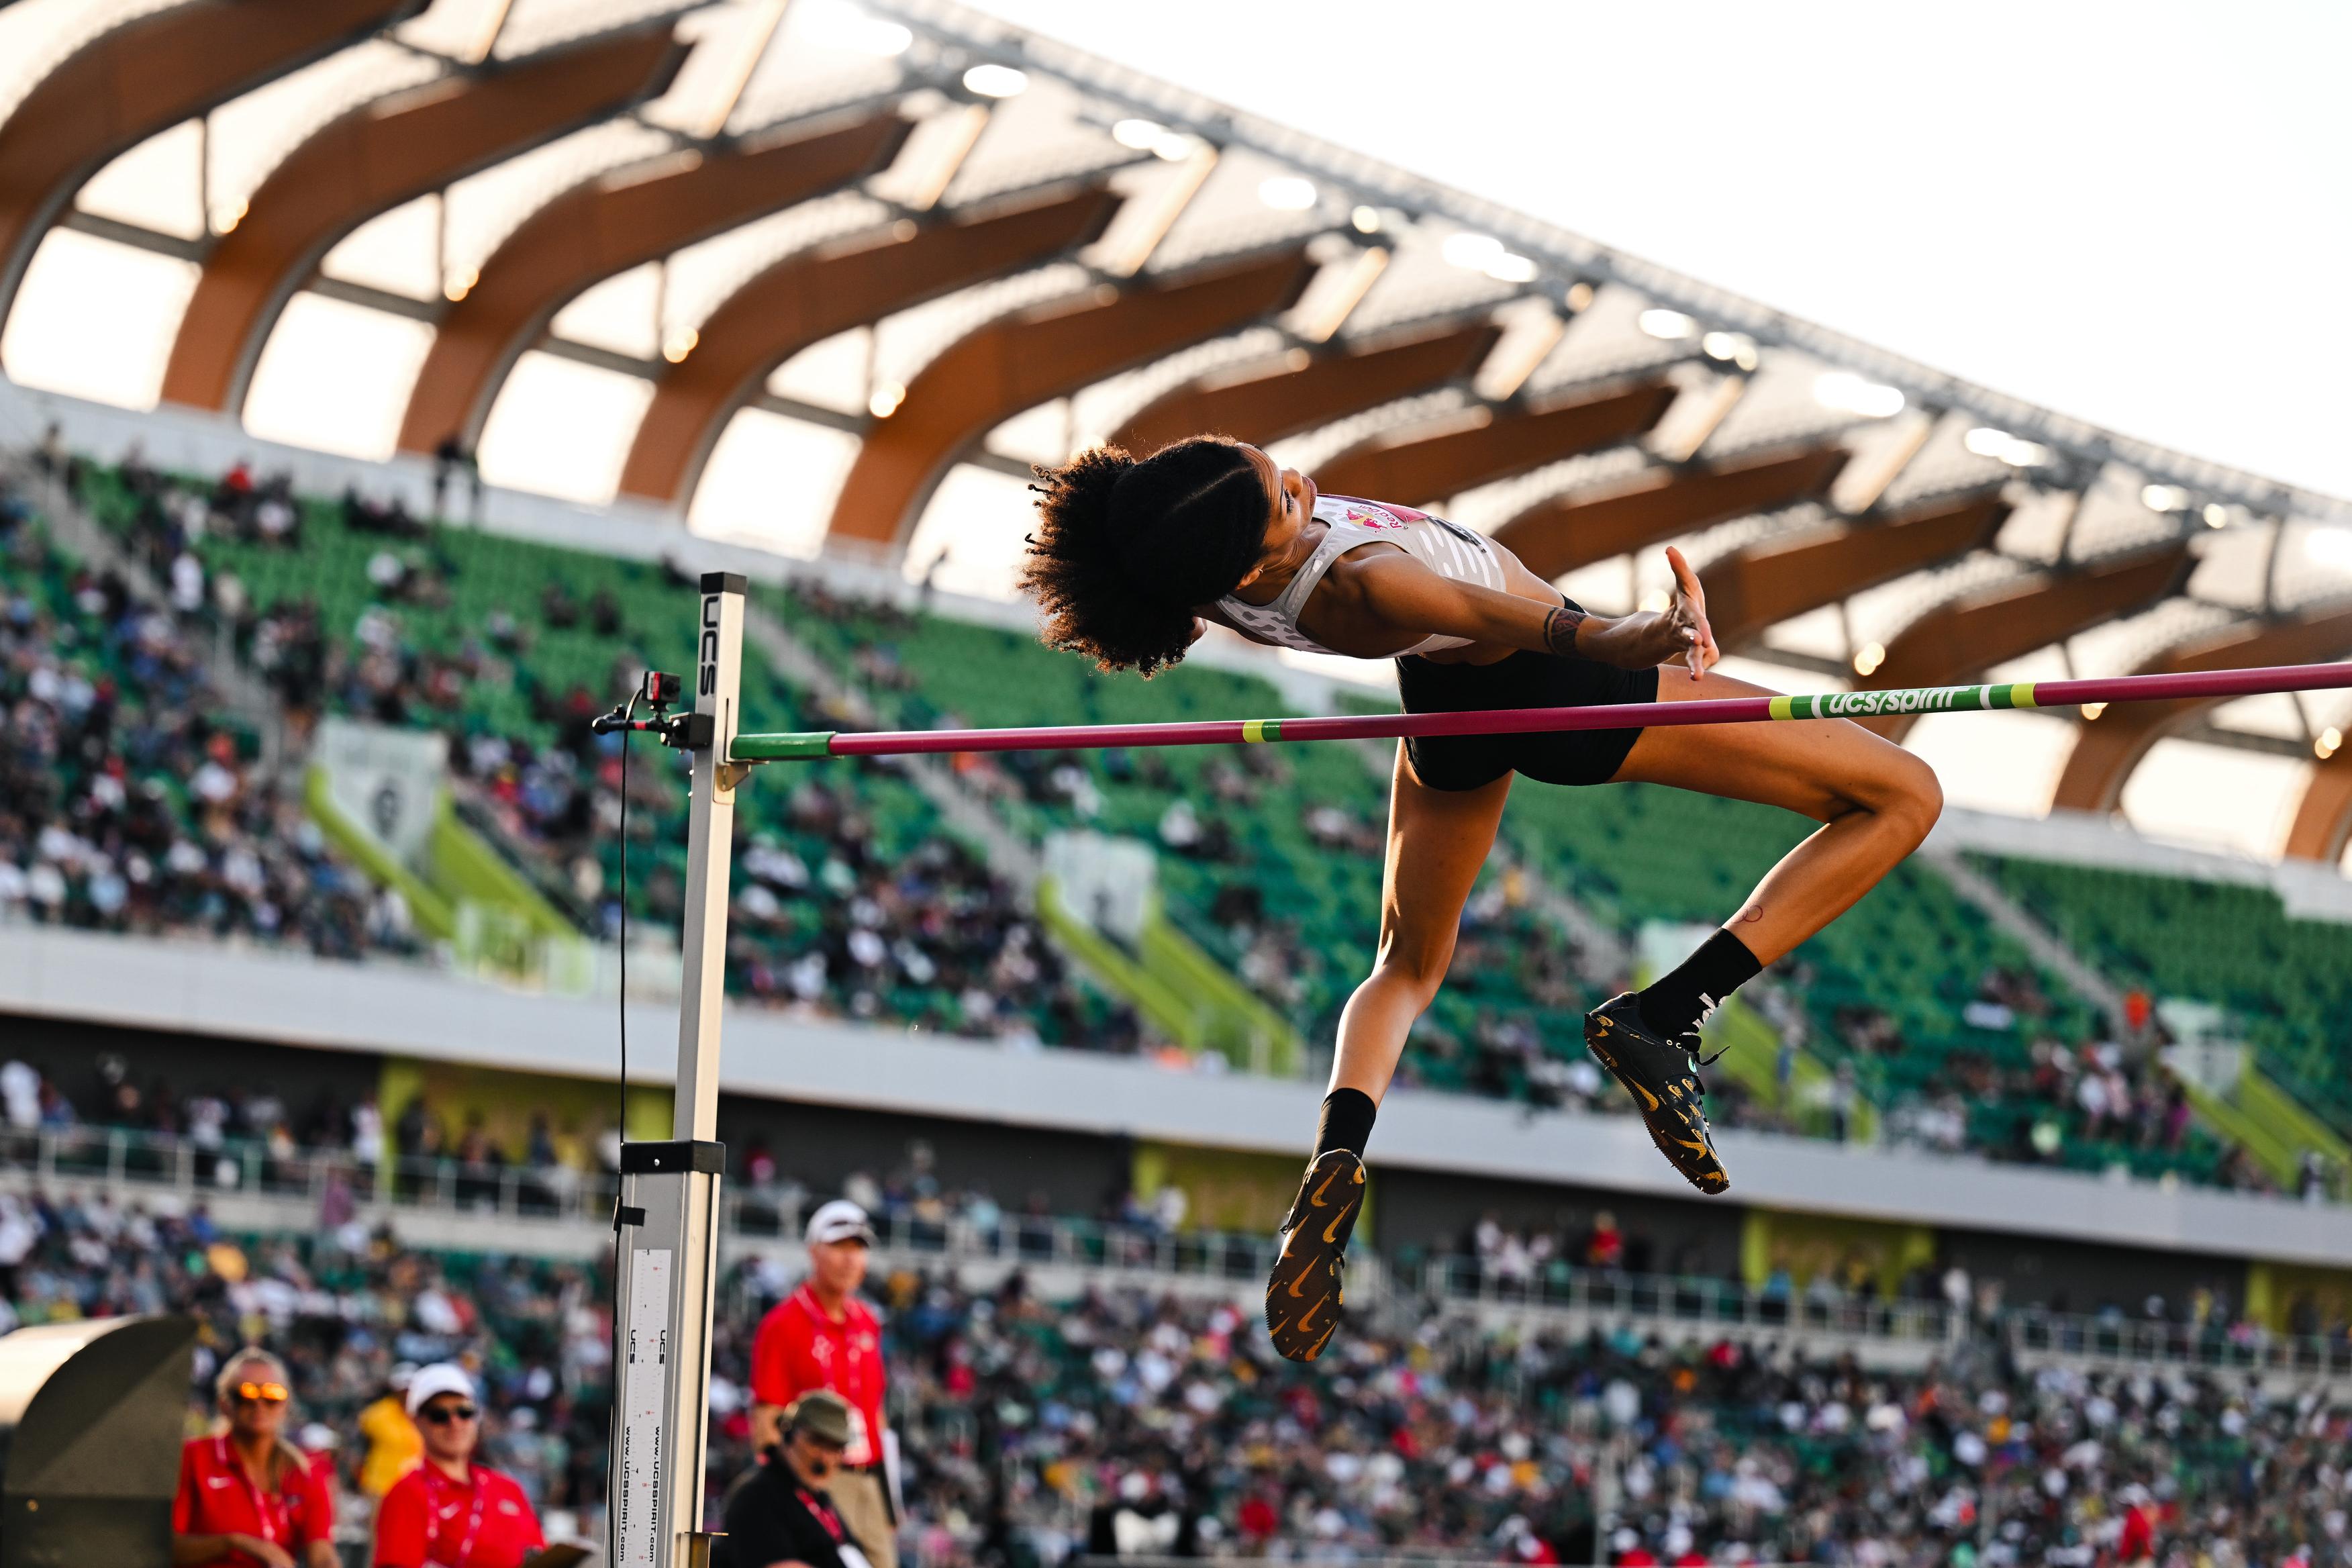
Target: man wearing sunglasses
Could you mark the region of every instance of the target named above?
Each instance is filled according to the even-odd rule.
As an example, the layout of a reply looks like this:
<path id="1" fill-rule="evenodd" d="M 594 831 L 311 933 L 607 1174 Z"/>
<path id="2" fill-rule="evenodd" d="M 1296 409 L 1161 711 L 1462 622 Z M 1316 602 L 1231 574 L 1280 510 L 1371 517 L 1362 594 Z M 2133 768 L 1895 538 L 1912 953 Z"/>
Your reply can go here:
<path id="1" fill-rule="evenodd" d="M 331 1534 L 335 1513 L 326 1479 L 283 1435 L 289 1402 L 289 1374 L 283 1363 L 268 1352 L 248 1346 L 225 1363 L 215 1385 L 225 1430 L 188 1441 L 184 1446 L 173 1511 L 173 1563 L 176 1565 L 217 1564 L 224 1568 L 335 1568 Z"/>
<path id="2" fill-rule="evenodd" d="M 409 1384 L 405 1402 L 424 1440 L 425 1460 L 389 1489 L 378 1509 L 373 1563 L 380 1568 L 520 1568 L 544 1545 L 540 1523 L 524 1492 L 512 1479 L 472 1461 L 481 1433 L 481 1411 L 471 1377 L 459 1366 L 444 1363 L 419 1368 Z"/>

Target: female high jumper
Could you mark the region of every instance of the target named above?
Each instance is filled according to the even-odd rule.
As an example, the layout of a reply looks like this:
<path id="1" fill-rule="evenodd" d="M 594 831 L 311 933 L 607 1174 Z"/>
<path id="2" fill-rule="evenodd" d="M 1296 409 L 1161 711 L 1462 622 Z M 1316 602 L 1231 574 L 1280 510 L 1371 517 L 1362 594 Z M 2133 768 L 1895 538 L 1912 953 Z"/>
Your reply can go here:
<path id="1" fill-rule="evenodd" d="M 1266 646 L 1393 661 L 1408 713 L 1758 696 L 1760 689 L 1710 670 L 1718 657 L 1698 580 L 1678 550 L 1665 552 L 1676 584 L 1667 610 L 1613 618 L 1588 614 L 1490 539 L 1403 506 L 1320 494 L 1312 480 L 1246 443 L 1204 435 L 1140 458 L 1104 447 L 1037 474 L 1039 526 L 1030 538 L 1023 584 L 1041 602 L 1046 643 L 1146 677 L 1180 661 L 1211 620 Z M 1266 1299 L 1272 1341 L 1286 1358 L 1311 1362 L 1327 1343 L 1339 1311 L 1343 1253 L 1364 1195 L 1367 1139 L 1412 1025 L 1432 1001 L 1448 969 L 1463 908 L 1493 843 L 1514 773 L 1564 786 L 1635 780 L 1782 806 L 1824 825 L 1780 860 L 1726 923 L 1675 970 L 1587 1015 L 1587 1048 L 1626 1087 L 1660 1152 L 1703 1194 L 1728 1189 L 1700 1103 L 1698 1024 L 1734 990 L 1848 909 L 1926 837 L 1942 805 L 1934 773 L 1915 756 L 1850 721 L 1406 739 L 1395 763 L 1377 960 L 1345 1007 L 1312 1158 L 1285 1226 Z"/>

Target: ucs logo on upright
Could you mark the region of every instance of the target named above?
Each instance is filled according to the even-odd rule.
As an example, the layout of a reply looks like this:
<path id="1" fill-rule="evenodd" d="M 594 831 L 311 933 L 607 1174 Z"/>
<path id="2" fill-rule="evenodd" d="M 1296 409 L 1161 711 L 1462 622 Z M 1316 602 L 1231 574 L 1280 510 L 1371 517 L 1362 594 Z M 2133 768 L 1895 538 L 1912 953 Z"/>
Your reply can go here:
<path id="1" fill-rule="evenodd" d="M 720 616 L 720 595 L 712 594 L 704 595 L 701 607 L 698 697 L 715 695 L 719 643 L 718 628 Z"/>

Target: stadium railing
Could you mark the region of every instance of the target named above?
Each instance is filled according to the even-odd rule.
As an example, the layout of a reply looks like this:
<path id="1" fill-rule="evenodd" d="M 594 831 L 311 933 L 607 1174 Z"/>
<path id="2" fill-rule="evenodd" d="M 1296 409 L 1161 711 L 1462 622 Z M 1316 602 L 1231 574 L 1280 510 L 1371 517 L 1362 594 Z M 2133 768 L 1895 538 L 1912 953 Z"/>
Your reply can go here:
<path id="1" fill-rule="evenodd" d="M 1661 1276 L 1553 1263 L 1524 1275 L 1468 1256 L 1376 1258 L 1351 1279 L 1357 1302 L 1376 1311 L 1390 1304 L 1535 1316 L 1570 1331 L 1625 1329 L 1645 1335 L 1725 1337 L 1769 1345 L 1789 1335 L 1833 1336 L 1925 1359 L 1971 1341 L 1997 1335 L 2020 1360 L 2049 1359 L 2119 1367 L 2165 1366 L 2305 1377 L 2352 1378 L 2352 1337 L 2280 1335 L 2253 1325 L 2183 1323 L 2009 1308 L 1990 1318 L 1958 1312 L 1940 1300 L 1880 1300 L 1832 1292 L 1754 1288 L 1739 1281 L 1693 1275 Z M 0 1130 L 0 1190 L 86 1183 L 126 1202 L 167 1197 L 181 1209 L 228 1196 L 278 1199 L 288 1229 L 316 1229 L 331 1184 L 339 1178 L 352 1190 L 354 1219 L 372 1223 L 402 1212 L 468 1213 L 494 1219 L 565 1222 L 603 1234 L 617 1188 L 605 1173 L 396 1156 L 370 1166 L 346 1150 L 289 1149 L 246 1138 L 215 1142 L 138 1130 L 85 1126 Z M 1065 1268 L 1165 1284 L 1255 1285 L 1272 1265 L 1274 1237 L 1008 1213 L 985 1220 L 962 1213 L 939 1217 L 885 1211 L 873 1215 L 881 1251 L 893 1264 Z M 736 1186 L 724 1195 L 723 1229 L 733 1247 L 796 1246 L 814 1198 L 797 1189 Z"/>

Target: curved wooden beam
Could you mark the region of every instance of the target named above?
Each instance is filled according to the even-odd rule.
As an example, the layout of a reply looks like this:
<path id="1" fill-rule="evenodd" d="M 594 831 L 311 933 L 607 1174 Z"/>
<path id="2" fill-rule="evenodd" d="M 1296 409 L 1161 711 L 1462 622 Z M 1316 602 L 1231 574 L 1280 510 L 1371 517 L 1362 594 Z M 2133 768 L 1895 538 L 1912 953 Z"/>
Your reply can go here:
<path id="1" fill-rule="evenodd" d="M 1101 188 L 1086 188 L 1005 211 L 919 227 L 903 221 L 894 232 L 793 255 L 754 277 L 721 304 L 703 324 L 696 349 L 662 376 L 635 437 L 620 483 L 621 491 L 650 501 L 681 504 L 691 496 L 727 423 L 782 363 L 814 342 L 948 292 L 1041 262 L 1098 237 L 1118 208 L 1119 197 Z"/>
<path id="2" fill-rule="evenodd" d="M 1769 626 L 1990 543 L 2012 508 L 1995 493 L 1897 517 L 1843 521 L 1751 544 L 1709 564 L 1704 575 L 1709 621 L 1719 644 L 1728 648 L 1761 634 Z"/>
<path id="3" fill-rule="evenodd" d="M 162 390 L 164 401 L 234 413 L 241 409 L 255 363 L 285 303 L 335 241 L 373 216 L 663 89 L 684 53 L 665 24 L 512 62 L 485 74 L 452 76 L 362 105 L 330 122 L 299 145 L 256 190 L 243 221 L 208 256 L 174 342 Z"/>
<path id="4" fill-rule="evenodd" d="M 1507 521 L 1493 534 L 1537 574 L 1551 581 L 1578 569 L 1718 522 L 1817 499 L 1825 494 L 1849 458 L 1843 447 L 1826 446 L 1760 458 L 1748 458 L 1720 465 L 1650 469 L 1602 492 L 1549 499 Z"/>
<path id="5" fill-rule="evenodd" d="M 0 127 L 0 321 L 5 321 L 35 250 L 81 185 L 111 160 L 154 134 L 415 14 L 424 0 L 191 0 L 105 32 L 66 58 L 36 84 Z"/>
<path id="6" fill-rule="evenodd" d="M 1895 636 L 1877 670 L 1855 682 L 1856 690 L 1956 683 L 1975 679 L 1986 669 L 2055 643 L 2092 626 L 2143 607 L 2180 586 L 2191 564 L 2186 545 L 2176 543 L 2147 552 L 2099 563 L 2055 576 L 2004 584 L 1938 604 Z M 1916 715 L 1879 715 L 1857 721 L 1890 738 L 1900 739 Z"/>
<path id="7" fill-rule="evenodd" d="M 949 348 L 917 375 L 896 414 L 872 426 L 844 484 L 832 515 L 827 538 L 892 548 L 902 540 L 958 453 L 1011 416 L 1182 346 L 1284 308 L 1295 301 L 1313 270 L 1303 247 L 1184 278 L 1118 290 L 1106 286 L 1079 300 L 1034 308 L 987 323 Z"/>
<path id="8" fill-rule="evenodd" d="M 1142 455 L 1193 435 L 1214 432 L 1260 445 L 1468 376 L 1483 362 L 1501 335 L 1500 328 L 1483 322 L 1380 346 L 1317 354 L 1300 348 L 1274 362 L 1223 370 L 1180 385 L 1138 411 L 1111 438 L 1111 443 Z"/>
<path id="9" fill-rule="evenodd" d="M 2096 721 L 2083 721 L 2053 795 L 2053 807 L 2106 813 L 2116 809 L 2130 776 L 2156 743 L 2218 704 L 2219 699 L 2134 703 L 2106 710 Z M 2352 610 L 2231 628 L 2175 647 L 2142 663 L 2133 673 L 2180 673 L 2270 664 L 2325 662 L 2352 653 Z"/>
<path id="10" fill-rule="evenodd" d="M 427 454 L 453 435 L 469 447 L 477 442 L 497 393 L 516 363 L 565 302 L 593 283 L 742 223 L 843 185 L 888 164 L 912 126 L 894 111 L 748 153 L 738 146 L 685 154 L 649 173 L 643 166 L 618 170 L 568 191 L 532 215 L 489 256 L 473 287 L 444 315 L 408 404 L 398 442 L 403 449 Z"/>
<path id="11" fill-rule="evenodd" d="M 1645 384 L 1534 413 L 1475 406 L 1434 426 L 1422 426 L 1384 433 L 1317 465 L 1314 479 L 1320 489 L 1414 506 L 1424 505 L 1477 485 L 1507 479 L 1552 462 L 1631 438 L 1653 428 L 1677 395 L 1665 382 Z"/>
<path id="12" fill-rule="evenodd" d="M 2289 858 L 2318 861 L 2332 866 L 2341 861 L 2352 838 L 2352 749 L 2347 749 L 2318 763 L 2312 772 L 2290 829 L 2284 852 Z"/>

